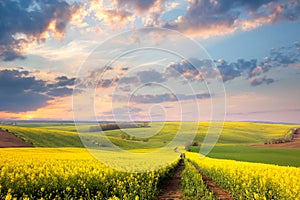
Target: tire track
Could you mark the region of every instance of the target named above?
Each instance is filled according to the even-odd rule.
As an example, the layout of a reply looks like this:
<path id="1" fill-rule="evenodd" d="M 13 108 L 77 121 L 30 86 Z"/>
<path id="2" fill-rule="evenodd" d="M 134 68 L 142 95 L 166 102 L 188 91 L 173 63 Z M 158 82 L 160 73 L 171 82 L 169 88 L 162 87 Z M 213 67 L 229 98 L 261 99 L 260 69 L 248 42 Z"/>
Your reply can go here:
<path id="1" fill-rule="evenodd" d="M 183 196 L 180 189 L 181 174 L 185 166 L 183 160 L 180 160 L 180 161 L 174 173 L 174 174 L 162 190 L 162 191 L 158 198 L 160 200 L 178 200 L 183 199 Z"/>
<path id="2" fill-rule="evenodd" d="M 198 171 L 201 175 L 204 182 L 207 186 L 210 191 L 213 192 L 217 199 L 222 200 L 233 200 L 233 198 L 229 193 L 229 192 L 223 189 L 202 172 L 200 168 L 192 162 L 188 161 L 194 165 L 194 166 Z"/>

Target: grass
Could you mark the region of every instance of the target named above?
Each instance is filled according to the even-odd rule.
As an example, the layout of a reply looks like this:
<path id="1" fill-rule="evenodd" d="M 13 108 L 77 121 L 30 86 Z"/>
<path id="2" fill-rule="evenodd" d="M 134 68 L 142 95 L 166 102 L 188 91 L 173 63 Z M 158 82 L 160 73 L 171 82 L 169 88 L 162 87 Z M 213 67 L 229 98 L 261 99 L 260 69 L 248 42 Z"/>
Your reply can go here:
<path id="1" fill-rule="evenodd" d="M 58 126 L 55 129 L 47 126 L 41 126 L 37 128 L 30 127 L 16 126 L 0 126 L 4 129 L 7 129 L 15 135 L 20 138 L 32 144 L 36 147 L 83 147 L 83 146 L 79 137 L 78 136 L 77 132 L 70 131 L 68 130 L 63 130 L 70 127 Z"/>
<path id="2" fill-rule="evenodd" d="M 299 157 L 300 149 L 292 149 L 262 148 L 250 146 L 252 144 L 261 144 L 266 140 L 276 137 L 280 137 L 291 128 L 300 127 L 300 125 L 284 124 L 273 124 L 249 122 L 226 122 L 222 132 L 216 145 L 210 153 L 208 157 L 230 159 L 254 162 L 260 162 L 272 164 L 296 166 L 300 167 L 300 159 Z M 181 124 L 178 122 L 155 122 L 150 124 L 151 128 L 142 128 L 115 130 L 106 131 L 103 133 L 98 132 L 88 133 L 90 124 L 82 124 L 79 128 L 81 131 L 81 138 L 88 136 L 88 139 L 101 142 L 108 141 L 120 147 L 121 149 L 133 151 L 141 151 L 155 149 L 163 147 L 169 144 L 171 146 L 185 146 L 185 141 L 193 139 L 201 143 L 206 135 L 208 129 L 211 124 L 208 122 L 200 122 L 198 127 L 196 122 L 185 122 Z M 63 147 L 84 147 L 77 132 L 76 126 L 71 123 L 60 124 L 58 123 L 23 123 L 16 126 L 0 126 L 4 129 L 7 129 L 19 137 L 23 138 L 31 143 L 36 147 L 50 147 L 54 148 Z M 125 133 L 138 138 L 149 138 L 147 142 L 140 140 L 126 140 L 121 137 Z M 199 147 L 191 149 L 196 152 L 199 152 Z M 172 140 L 176 137 L 177 142 L 172 144 Z"/>
<path id="3" fill-rule="evenodd" d="M 212 151 L 208 155 L 208 157 L 215 158 L 235 160 L 242 161 L 252 162 L 256 162 L 270 164 L 274 164 L 284 166 L 291 166 L 300 167 L 300 159 L 299 157 L 300 153 L 300 149 L 275 148 L 256 147 L 248 146 L 215 146 Z M 192 151 L 199 152 L 200 147 L 192 147 Z"/>

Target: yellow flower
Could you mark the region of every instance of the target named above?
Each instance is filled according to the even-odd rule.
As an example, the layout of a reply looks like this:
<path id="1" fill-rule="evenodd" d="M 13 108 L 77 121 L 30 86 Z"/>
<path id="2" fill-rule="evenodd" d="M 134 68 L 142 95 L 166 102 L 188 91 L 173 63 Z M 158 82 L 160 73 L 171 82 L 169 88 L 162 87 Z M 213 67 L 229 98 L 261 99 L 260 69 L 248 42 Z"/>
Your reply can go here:
<path id="1" fill-rule="evenodd" d="M 12 199 L 12 195 L 11 194 L 7 194 L 5 198 L 5 200 L 11 200 Z"/>
<path id="2" fill-rule="evenodd" d="M 69 192 L 71 191 L 71 188 L 70 187 L 66 187 L 66 191 Z"/>

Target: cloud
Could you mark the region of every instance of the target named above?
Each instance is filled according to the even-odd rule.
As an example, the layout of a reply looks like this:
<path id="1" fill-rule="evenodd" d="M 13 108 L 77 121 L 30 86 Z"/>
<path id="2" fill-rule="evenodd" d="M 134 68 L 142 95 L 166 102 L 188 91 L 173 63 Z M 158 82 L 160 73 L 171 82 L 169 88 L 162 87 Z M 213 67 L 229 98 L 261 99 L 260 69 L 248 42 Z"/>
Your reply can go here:
<path id="1" fill-rule="evenodd" d="M 76 78 L 71 78 L 69 79 L 68 77 L 64 76 L 60 76 L 54 79 L 57 81 L 56 85 L 59 86 L 73 86 L 75 83 Z"/>
<path id="2" fill-rule="evenodd" d="M 47 106 L 47 101 L 52 99 L 52 98 L 41 93 L 44 92 L 45 82 L 40 80 L 36 80 L 34 77 L 30 76 L 28 71 L 8 70 L 0 70 L 0 98 L 1 102 L 0 107 L 0 111 L 20 112 L 27 111 L 35 110 L 40 107 Z"/>
<path id="3" fill-rule="evenodd" d="M 130 101 L 137 103 L 147 104 L 149 103 L 153 104 L 154 103 L 158 103 L 167 102 L 178 101 L 178 98 L 173 94 L 169 94 L 165 93 L 165 94 L 143 95 L 134 95 L 130 96 Z"/>
<path id="4" fill-rule="evenodd" d="M 22 54 L 23 50 L 35 42 L 44 42 L 50 34 L 55 37 L 63 38 L 67 24 L 71 21 L 73 15 L 78 10 L 79 6 L 76 4 L 70 4 L 66 1 L 57 0 L 47 1 L 40 1 L 30 0 L 26 1 L 20 0 L 14 1 L 1 1 L 0 6 L 0 60 L 9 61 L 19 58 L 23 59 L 24 57 Z"/>
<path id="5" fill-rule="evenodd" d="M 229 62 L 223 59 L 220 59 L 215 61 L 203 60 L 199 60 L 196 58 L 191 58 L 188 60 L 183 60 L 179 62 L 169 64 L 164 73 L 164 76 L 170 78 L 184 78 L 191 81 L 202 81 L 208 78 L 219 78 L 219 74 L 225 83 L 240 77 L 246 78 L 252 86 L 257 86 L 263 84 L 270 84 L 276 81 L 272 78 L 268 78 L 264 75 L 272 69 L 282 69 L 288 67 L 294 67 L 299 70 L 300 62 L 300 42 L 296 42 L 290 46 L 271 49 L 270 55 L 259 62 L 259 61 L 255 59 L 247 60 L 243 59 L 239 59 L 235 62 Z M 219 73 L 215 71 L 218 69 Z"/>
<path id="6" fill-rule="evenodd" d="M 263 84 L 263 83 L 270 84 L 274 82 L 274 79 L 270 78 L 262 77 L 254 77 L 249 80 L 252 87 L 253 86 L 257 86 Z"/>
<path id="7" fill-rule="evenodd" d="M 224 82 L 232 80 L 239 77 L 244 77 L 249 80 L 249 81 L 252 86 L 256 86 L 260 85 L 264 83 L 266 84 L 270 84 L 275 82 L 275 80 L 271 78 L 266 78 L 264 75 L 272 69 L 280 69 L 288 67 L 295 67 L 299 66 L 300 60 L 300 52 L 297 48 L 298 43 L 297 42 L 292 45 L 285 47 L 276 48 L 271 49 L 269 56 L 265 57 L 262 61 L 258 62 L 256 59 L 249 60 L 239 59 L 235 62 L 229 63 L 223 60 L 216 61 L 217 68 L 219 69 Z"/>
<path id="8" fill-rule="evenodd" d="M 84 40 L 76 40 L 68 43 L 67 44 L 60 47 L 54 46 L 52 46 L 48 44 L 38 45 L 40 46 L 34 46 L 27 49 L 27 54 L 38 56 L 40 56 L 51 61 L 56 61 L 70 59 L 70 60 L 74 60 L 74 58 L 83 59 L 84 59 L 88 56 L 90 52 L 97 44 L 98 43 L 94 41 Z"/>
<path id="9" fill-rule="evenodd" d="M 119 79 L 117 78 L 113 78 L 111 79 L 103 79 L 99 82 L 98 87 L 104 88 L 108 88 L 114 86 L 116 82 L 118 82 Z"/>
<path id="10" fill-rule="evenodd" d="M 300 13 L 300 2 L 297 0 L 266 0 L 262 1 L 244 0 L 234 0 L 230 1 L 224 0 L 192 0 L 179 3 L 166 0 L 123 0 L 103 1 L 90 0 L 90 3 L 85 6 L 89 10 L 88 15 L 85 10 L 80 12 L 85 13 L 85 17 L 89 15 L 94 17 L 102 24 L 110 25 L 112 29 L 120 28 L 126 25 L 130 27 L 144 26 L 145 27 L 159 27 L 168 28 L 192 35 L 201 36 L 205 38 L 216 35 L 223 35 L 233 33 L 237 31 L 247 31 L 262 26 L 276 23 L 284 21 L 295 21 L 299 19 Z"/>
<path id="11" fill-rule="evenodd" d="M 119 80 L 119 84 L 128 84 L 126 85 L 131 84 L 138 83 L 138 81 L 139 81 L 137 77 L 123 77 Z"/>
<path id="12" fill-rule="evenodd" d="M 236 64 L 234 63 L 228 64 L 226 61 L 222 60 L 218 66 L 218 68 L 220 71 L 222 78 L 224 82 L 231 80 L 237 77 L 241 76 L 241 73 L 239 69 L 235 68 L 235 66 L 232 66 Z"/>
<path id="13" fill-rule="evenodd" d="M 145 84 L 150 82 L 154 82 L 159 83 L 166 81 L 166 78 L 162 76 L 164 75 L 154 70 L 141 71 L 137 72 L 134 75 L 136 76 L 129 76 L 117 77 L 117 76 L 110 78 L 106 78 L 105 76 L 107 72 L 110 77 L 109 73 L 118 71 L 119 72 L 126 72 L 128 69 L 128 67 L 122 67 L 114 69 L 110 67 L 107 68 L 102 68 L 89 72 L 88 76 L 89 77 L 85 79 L 85 83 L 79 83 L 83 86 L 80 87 L 94 87 L 95 85 L 95 79 L 96 81 L 98 77 L 103 77 L 99 82 L 97 86 L 98 87 L 103 88 L 107 88 L 112 87 L 117 85 L 121 87 L 123 87 L 123 85 L 129 86 L 135 84 Z M 129 89 L 127 86 L 127 90 Z"/>
<path id="14" fill-rule="evenodd" d="M 300 112 L 300 109 L 296 109 L 296 108 L 294 109 L 280 109 L 272 110 L 256 111 L 240 112 L 235 112 L 229 113 L 227 114 L 234 115 L 242 115 L 257 114 L 271 114 L 278 113 L 293 112 L 298 112 L 296 113 Z"/>
<path id="15" fill-rule="evenodd" d="M 116 24 L 120 27 L 125 23 L 134 19 L 133 15 L 134 14 L 124 10 L 103 10 L 101 13 L 101 17 L 103 17 L 104 21 L 108 22 L 109 23 L 111 27 L 115 27 Z"/>
<path id="16" fill-rule="evenodd" d="M 238 30 L 247 30 L 256 28 L 268 24 L 284 21 L 293 21 L 298 20 L 300 13 L 300 2 L 293 0 L 273 0 L 275 1 L 268 0 L 264 1 L 242 0 L 235 0 L 231 1 L 221 0 L 193 0 L 188 2 L 188 7 L 185 15 L 180 16 L 175 20 L 163 23 L 163 27 L 177 30 L 186 33 L 194 35 L 199 35 L 205 37 L 209 37 L 213 35 L 216 35 L 232 33 Z"/>
<path id="17" fill-rule="evenodd" d="M 72 95 L 73 89 L 70 87 L 74 85 L 75 78 L 68 78 L 65 76 L 59 76 L 54 79 L 51 83 L 45 80 L 37 79 L 33 73 L 33 72 L 21 69 L 2 69 L 0 72 L 0 111 L 13 112 L 23 112 L 36 110 L 39 108 L 49 105 L 49 101 L 54 99 L 58 97 L 63 97 Z"/>
<path id="18" fill-rule="evenodd" d="M 172 102 L 189 100 L 196 99 L 202 99 L 211 98 L 212 95 L 207 93 L 189 94 L 178 94 L 165 93 L 161 94 L 136 94 L 128 96 L 122 95 L 113 95 L 112 99 L 115 101 L 120 102 L 128 101 L 130 102 L 144 104 L 151 104 L 167 102 Z"/>
<path id="19" fill-rule="evenodd" d="M 89 12 L 97 18 L 99 22 L 104 22 L 110 25 L 113 29 L 117 27 L 120 28 L 126 24 L 131 23 L 133 24 L 141 18 L 145 25 L 149 26 L 150 25 L 158 25 L 161 17 L 166 9 L 167 5 L 167 0 L 146 0 L 148 1 L 142 0 L 113 0 L 108 3 L 104 1 L 100 2 L 99 1 L 91 0 L 89 6 Z"/>
<path id="20" fill-rule="evenodd" d="M 234 80 L 238 78 L 247 80 L 251 86 L 257 86 L 265 84 L 269 85 L 277 81 L 276 79 L 268 76 L 272 76 L 272 73 L 267 73 L 270 71 L 276 69 L 282 69 L 288 67 L 300 68 L 300 43 L 296 42 L 289 46 L 272 49 L 269 55 L 261 60 L 253 59 L 248 60 L 244 59 L 239 59 L 233 62 L 230 62 L 223 59 L 215 60 L 210 60 L 206 59 L 202 60 L 195 58 L 184 59 L 177 62 L 172 62 L 165 66 L 163 68 L 162 72 L 156 71 L 152 69 L 146 69 L 135 72 L 130 72 L 130 66 L 122 67 L 123 66 L 111 67 L 104 67 L 89 71 L 87 76 L 82 81 L 78 81 L 77 88 L 106 88 L 117 87 L 121 93 L 122 92 L 128 93 L 138 86 L 151 86 L 152 83 L 165 83 L 175 81 L 183 81 L 184 84 L 186 81 L 199 82 L 206 81 L 208 84 L 211 79 L 221 79 L 226 83 Z M 168 99 L 167 94 L 154 98 L 154 102 L 162 102 L 158 99 Z M 140 102 L 145 102 L 149 100 L 142 100 L 149 97 L 135 97 L 140 98 Z M 75 79 L 67 81 L 74 83 Z M 102 77 L 102 80 L 98 81 L 98 77 Z M 153 98 L 150 95 L 149 98 Z"/>
<path id="21" fill-rule="evenodd" d="M 127 114 L 125 115 L 132 114 L 136 114 L 144 110 L 141 109 L 141 108 L 129 106 L 122 106 L 124 107 L 113 108 L 112 111 L 107 112 L 103 112 L 102 114 L 107 115 L 114 115 Z"/>
<path id="22" fill-rule="evenodd" d="M 165 81 L 166 81 L 166 79 L 161 73 L 154 70 L 149 70 L 151 71 L 143 71 L 137 72 L 137 76 L 138 76 L 141 83 L 143 83 L 143 84 L 152 82 L 161 83 Z"/>
<path id="23" fill-rule="evenodd" d="M 53 97 L 63 97 L 72 95 L 73 91 L 73 89 L 72 88 L 62 87 L 60 88 L 55 88 L 50 90 L 47 94 Z"/>
<path id="24" fill-rule="evenodd" d="M 178 62 L 171 63 L 166 69 L 164 73 L 165 76 L 168 77 L 179 78 L 183 78 L 194 81 L 203 81 L 204 77 L 208 78 L 211 77 L 216 77 L 216 72 L 215 72 L 213 67 L 214 63 L 210 60 L 200 60 L 196 58 L 190 58 L 189 60 L 183 59 L 182 61 Z"/>
<path id="25" fill-rule="evenodd" d="M 128 1 L 120 0 L 116 0 L 113 2 L 115 2 L 118 8 L 123 8 L 132 9 L 138 11 L 140 13 L 146 12 L 147 11 L 152 7 L 153 7 L 156 2 L 158 2 L 158 0 L 146 0 L 148 1 L 142 0 L 126 0 Z"/>

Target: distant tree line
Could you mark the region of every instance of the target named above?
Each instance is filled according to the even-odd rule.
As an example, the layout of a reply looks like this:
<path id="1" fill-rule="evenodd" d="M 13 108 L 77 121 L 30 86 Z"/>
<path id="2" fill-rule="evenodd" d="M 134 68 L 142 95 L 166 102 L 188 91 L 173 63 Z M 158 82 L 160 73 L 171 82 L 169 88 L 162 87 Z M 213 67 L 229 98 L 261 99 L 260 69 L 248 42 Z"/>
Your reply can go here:
<path id="1" fill-rule="evenodd" d="M 5 125 L 17 125 L 17 122 L 11 121 L 0 121 L 0 124 Z"/>
<path id="2" fill-rule="evenodd" d="M 264 144 L 277 144 L 290 142 L 294 141 L 295 138 L 297 134 L 300 134 L 300 128 L 292 128 L 287 131 L 287 133 L 285 133 L 283 137 L 279 138 L 275 138 L 270 140 L 265 141 Z"/>
<path id="3" fill-rule="evenodd" d="M 121 129 L 130 128 L 134 128 L 149 127 L 149 122 L 145 122 L 131 123 L 127 123 L 123 122 L 125 123 L 114 123 L 100 124 L 97 126 L 92 126 L 89 128 L 89 132 L 105 131 L 110 130 Z"/>

